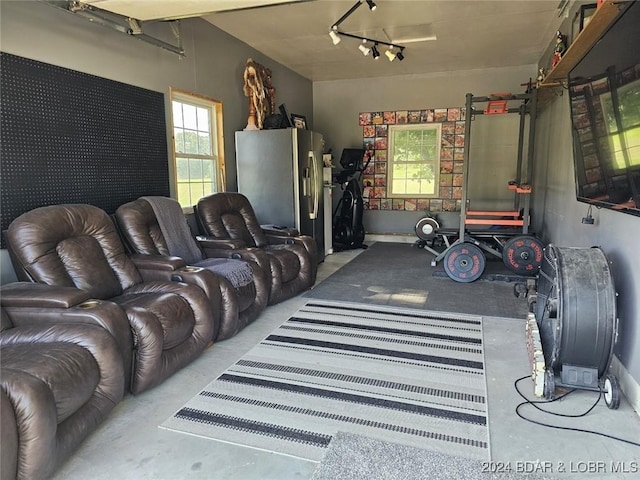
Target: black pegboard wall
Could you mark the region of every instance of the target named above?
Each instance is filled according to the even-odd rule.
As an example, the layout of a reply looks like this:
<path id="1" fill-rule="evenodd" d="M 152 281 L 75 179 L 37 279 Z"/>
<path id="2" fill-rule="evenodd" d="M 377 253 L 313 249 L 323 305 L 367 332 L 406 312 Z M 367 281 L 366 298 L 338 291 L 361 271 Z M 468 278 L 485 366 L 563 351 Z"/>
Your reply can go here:
<path id="1" fill-rule="evenodd" d="M 5 231 L 13 219 L 25 212 L 41 206 L 68 203 L 84 203 L 97 206 L 111 214 L 120 205 L 144 195 L 169 196 L 169 182 L 164 97 L 161 93 L 5 53 L 0 53 L 0 97 L 1 232 Z M 4 234 L 1 248 L 6 248 Z"/>

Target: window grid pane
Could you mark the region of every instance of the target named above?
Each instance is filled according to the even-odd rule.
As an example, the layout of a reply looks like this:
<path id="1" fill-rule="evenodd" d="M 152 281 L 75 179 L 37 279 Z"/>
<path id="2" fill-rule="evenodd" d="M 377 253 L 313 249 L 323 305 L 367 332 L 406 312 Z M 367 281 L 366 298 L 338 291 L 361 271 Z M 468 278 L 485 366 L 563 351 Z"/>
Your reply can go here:
<path id="1" fill-rule="evenodd" d="M 197 110 L 195 106 L 184 103 L 183 106 L 183 117 L 184 127 L 193 130 L 197 130 Z"/>
<path id="2" fill-rule="evenodd" d="M 211 145 L 209 132 L 201 132 L 198 136 L 198 153 L 202 155 L 211 155 Z"/>
<path id="3" fill-rule="evenodd" d="M 391 145 L 389 161 L 390 165 L 389 174 L 390 196 L 395 197 L 403 196 L 420 197 L 438 196 L 437 188 L 439 164 L 440 125 L 430 125 L 428 126 L 394 126 L 390 128 L 390 141 Z"/>

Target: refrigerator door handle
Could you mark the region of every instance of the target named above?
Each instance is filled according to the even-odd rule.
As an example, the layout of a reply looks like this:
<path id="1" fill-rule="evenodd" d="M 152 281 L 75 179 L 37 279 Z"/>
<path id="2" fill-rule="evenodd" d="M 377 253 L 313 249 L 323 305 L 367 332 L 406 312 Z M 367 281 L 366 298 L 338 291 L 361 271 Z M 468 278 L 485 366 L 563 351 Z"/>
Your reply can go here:
<path id="1" fill-rule="evenodd" d="M 303 169 L 302 176 L 302 186 L 303 190 L 302 195 L 304 197 L 309 197 L 309 168 L 308 166 Z"/>
<path id="2" fill-rule="evenodd" d="M 309 155 L 309 161 L 311 165 L 311 174 L 310 185 L 312 189 L 312 208 L 309 215 L 311 219 L 316 219 L 318 215 L 320 190 L 317 186 L 317 181 L 319 177 L 318 168 L 318 163 L 316 160 L 315 152 L 310 150 Z"/>

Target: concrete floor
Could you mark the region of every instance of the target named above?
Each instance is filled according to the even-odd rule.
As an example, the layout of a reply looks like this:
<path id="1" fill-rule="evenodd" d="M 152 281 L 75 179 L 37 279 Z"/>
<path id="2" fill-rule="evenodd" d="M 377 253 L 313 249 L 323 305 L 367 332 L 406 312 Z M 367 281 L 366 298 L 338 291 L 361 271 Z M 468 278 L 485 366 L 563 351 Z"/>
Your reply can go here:
<path id="1" fill-rule="evenodd" d="M 216 344 L 195 361 L 156 388 L 135 397 L 129 395 L 118 405 L 107 419 L 80 447 L 58 472 L 55 479 L 232 479 L 236 480 L 273 479 L 309 479 L 317 465 L 313 462 L 165 430 L 157 427 L 305 303 L 306 299 L 299 296 L 280 304 L 268 307 L 257 321 L 233 338 Z M 524 330 L 524 319 L 484 318 L 484 331 L 491 451 L 492 461 L 485 466 L 489 470 L 510 470 L 515 479 L 524 471 L 571 478 L 636 478 L 640 472 L 640 448 L 595 435 L 548 428 L 523 421 L 514 412 L 521 400 L 512 383 L 529 372 Z M 620 410 L 609 410 L 602 401 L 585 418 L 567 419 L 542 414 L 527 406 L 525 414 L 542 422 L 604 432 L 640 442 L 640 417 L 623 398 Z M 599 396 L 593 392 L 578 391 L 561 401 L 553 403 L 554 410 L 574 414 L 585 411 Z M 319 268 L 318 283 L 362 251 L 356 250 L 331 254 Z M 532 400 L 532 381 L 521 381 L 521 390 Z M 492 478 L 485 473 L 478 472 L 477 478 Z M 437 471 L 432 478 L 448 478 Z"/>

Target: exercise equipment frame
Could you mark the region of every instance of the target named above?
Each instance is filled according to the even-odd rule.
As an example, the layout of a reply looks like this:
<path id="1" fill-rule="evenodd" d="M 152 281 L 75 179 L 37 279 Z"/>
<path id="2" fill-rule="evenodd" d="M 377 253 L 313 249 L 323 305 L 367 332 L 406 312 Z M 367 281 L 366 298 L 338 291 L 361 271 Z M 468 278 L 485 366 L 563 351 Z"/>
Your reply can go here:
<path id="1" fill-rule="evenodd" d="M 436 250 L 423 241 L 418 244 L 435 255 L 430 265 L 436 266 L 438 261 L 452 256 L 468 255 L 465 244 L 472 244 L 493 255 L 503 259 L 508 267 L 512 269 L 504 255 L 503 246 L 508 243 L 507 239 L 522 236 L 525 243 L 529 242 L 533 247 L 544 246 L 529 233 L 530 213 L 530 197 L 535 138 L 535 128 L 537 104 L 537 89 L 531 89 L 525 94 L 498 93 L 487 96 L 474 97 L 471 93 L 466 93 L 466 108 L 462 196 L 459 229 L 440 229 L 437 221 L 433 223 L 434 228 L 433 237 L 440 237 L 447 247 L 442 251 Z M 475 115 L 492 115 L 518 112 L 520 119 L 516 179 L 510 182 L 508 188 L 515 192 L 514 211 L 474 211 L 468 209 L 468 193 L 471 123 Z M 520 229 L 500 230 L 487 229 L 473 231 L 466 228 L 470 225 L 481 225 L 507 227 L 521 227 Z M 532 252 L 527 251 L 521 253 L 526 257 L 527 269 L 531 270 L 530 263 L 537 260 L 538 248 L 534 248 Z M 529 117 L 528 139 L 526 159 L 524 154 L 525 126 L 527 113 Z M 469 281 L 468 277 L 458 278 L 454 275 L 456 268 L 448 268 L 446 273 L 456 281 Z M 508 101 L 521 101 L 519 108 L 508 108 Z M 483 110 L 474 110 L 474 104 L 485 103 L 487 107 Z M 484 268 L 484 257 L 478 266 Z M 531 252 L 536 254 L 535 260 L 530 258 Z M 521 194 L 524 198 L 521 206 Z M 514 269 L 518 273 L 525 273 Z"/>

